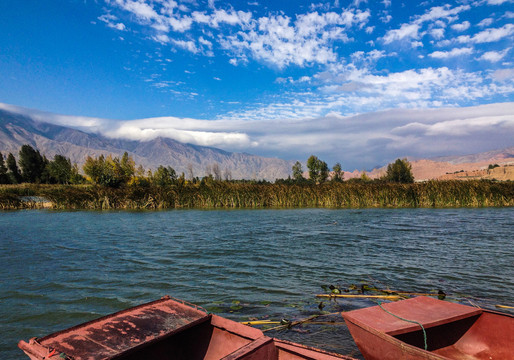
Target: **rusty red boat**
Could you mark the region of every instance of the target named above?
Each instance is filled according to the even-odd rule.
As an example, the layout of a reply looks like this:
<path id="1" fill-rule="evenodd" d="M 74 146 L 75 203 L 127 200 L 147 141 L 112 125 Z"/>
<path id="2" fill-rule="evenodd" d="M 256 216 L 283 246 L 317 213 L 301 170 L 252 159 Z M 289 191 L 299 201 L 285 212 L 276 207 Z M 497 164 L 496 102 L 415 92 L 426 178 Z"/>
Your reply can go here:
<path id="1" fill-rule="evenodd" d="M 54 359 L 85 360 L 113 359 L 122 360 L 150 359 L 155 360 L 167 359 L 180 360 L 222 360 L 299 360 L 303 359 L 318 360 L 352 360 L 351 357 L 335 354 L 289 342 L 268 337 L 260 330 L 208 313 L 197 306 L 168 297 L 162 299 L 121 311 L 41 338 L 34 338 L 26 342 L 22 340 L 18 345 L 32 360 Z"/>
<path id="2" fill-rule="evenodd" d="M 347 312 L 342 314 L 354 340 L 366 360 L 399 360 L 403 359 L 448 360 L 483 360 L 514 359 L 514 316 L 427 297 L 417 297 L 400 301 Z"/>

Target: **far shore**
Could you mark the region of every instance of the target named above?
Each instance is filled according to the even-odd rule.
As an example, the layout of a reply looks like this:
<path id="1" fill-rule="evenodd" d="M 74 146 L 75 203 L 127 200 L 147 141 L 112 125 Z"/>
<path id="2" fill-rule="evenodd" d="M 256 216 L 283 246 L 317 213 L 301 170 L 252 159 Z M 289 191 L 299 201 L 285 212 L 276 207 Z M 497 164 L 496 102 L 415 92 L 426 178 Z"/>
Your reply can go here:
<path id="1" fill-rule="evenodd" d="M 338 183 L 310 184 L 275 184 L 271 183 L 214 181 L 210 183 L 187 183 L 163 186 L 145 185 L 127 185 L 117 188 L 112 188 L 96 185 L 50 185 L 34 184 L 0 185 L 0 209 L 7 210 L 25 209 L 96 210 L 121 209 L 189 209 L 280 208 L 438 208 L 481 207 L 514 207 L 514 182 L 510 181 L 505 182 L 484 180 L 450 181 L 433 181 L 404 184 L 375 181 L 347 181 Z"/>

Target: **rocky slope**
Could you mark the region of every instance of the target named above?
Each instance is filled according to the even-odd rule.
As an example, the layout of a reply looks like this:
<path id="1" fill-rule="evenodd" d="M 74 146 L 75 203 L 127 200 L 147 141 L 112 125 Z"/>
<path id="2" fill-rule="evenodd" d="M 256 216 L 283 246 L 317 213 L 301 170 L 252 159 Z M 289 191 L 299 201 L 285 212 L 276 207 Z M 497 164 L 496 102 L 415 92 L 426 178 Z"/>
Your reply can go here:
<path id="1" fill-rule="evenodd" d="M 0 152 L 6 155 L 10 152 L 16 155 L 23 144 L 29 144 L 51 159 L 56 154 L 62 154 L 81 166 L 88 156 L 110 155 L 120 156 L 126 151 L 132 156 L 138 165 L 142 165 L 147 169 L 154 169 L 161 165 L 173 167 L 178 173 L 184 172 L 188 176 L 204 176 L 208 170 L 217 165 L 222 175 L 229 175 L 234 179 L 261 179 L 274 180 L 278 178 L 286 178 L 290 175 L 292 162 L 274 158 L 267 158 L 241 153 L 233 153 L 210 147 L 205 147 L 182 143 L 168 138 L 158 138 L 148 141 L 136 141 L 112 139 L 96 134 L 86 133 L 75 129 L 38 121 L 26 116 L 0 109 Z"/>

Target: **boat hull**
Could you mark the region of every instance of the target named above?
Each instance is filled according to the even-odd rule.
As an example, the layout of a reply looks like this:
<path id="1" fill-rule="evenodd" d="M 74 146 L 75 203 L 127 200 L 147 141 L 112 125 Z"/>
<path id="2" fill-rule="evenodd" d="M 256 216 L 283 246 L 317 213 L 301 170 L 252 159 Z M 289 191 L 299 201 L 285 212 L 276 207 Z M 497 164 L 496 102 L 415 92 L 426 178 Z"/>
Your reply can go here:
<path id="1" fill-rule="evenodd" d="M 20 341 L 18 345 L 32 360 L 56 359 L 91 360 L 139 360 L 143 359 L 162 360 L 316 360 L 351 360 L 353 358 L 267 337 L 259 330 L 206 312 L 195 306 L 166 297 L 159 300 L 122 311 L 40 338 L 33 338 L 28 342 Z"/>

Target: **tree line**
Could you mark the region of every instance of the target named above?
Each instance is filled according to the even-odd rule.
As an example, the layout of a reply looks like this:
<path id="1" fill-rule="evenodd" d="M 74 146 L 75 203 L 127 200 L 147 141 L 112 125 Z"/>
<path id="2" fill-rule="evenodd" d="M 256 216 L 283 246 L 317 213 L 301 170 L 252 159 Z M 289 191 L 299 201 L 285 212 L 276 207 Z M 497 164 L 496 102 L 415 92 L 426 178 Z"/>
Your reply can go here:
<path id="1" fill-rule="evenodd" d="M 292 167 L 292 178 L 290 178 L 286 181 L 280 181 L 300 184 L 307 183 L 321 184 L 329 181 L 338 183 L 344 181 L 344 172 L 340 163 L 338 162 L 332 167 L 332 171 L 329 170 L 327 163 L 323 161 L 313 154 L 308 159 L 306 164 L 308 171 L 308 178 L 305 179 L 302 165 L 298 160 Z M 400 183 L 414 183 L 414 177 L 412 173 L 412 167 L 410 163 L 407 159 L 397 159 L 396 161 L 388 165 L 385 175 L 378 180 L 382 181 Z M 364 172 L 360 180 L 367 181 L 372 181 Z"/>
<path id="2" fill-rule="evenodd" d="M 23 145 L 20 150 L 17 162 L 12 152 L 8 154 L 6 160 L 0 152 L 0 184 L 38 183 L 43 184 L 81 184 L 87 182 L 114 188 L 132 184 L 166 186 L 176 184 L 184 184 L 186 180 L 184 173 L 178 174 L 171 166 L 161 166 L 152 172 L 151 170 L 146 171 L 141 165 L 137 166 L 132 158 L 126 151 L 121 158 L 110 155 L 94 157 L 88 156 L 82 168 L 84 176 L 80 173 L 78 165 L 71 163 L 70 159 L 62 155 L 55 155 L 53 159 L 49 160 L 37 150 L 28 145 Z M 275 184 L 322 184 L 329 181 L 339 183 L 344 181 L 344 173 L 339 162 L 334 165 L 331 172 L 326 162 L 312 154 L 307 160 L 307 178 L 299 160 L 292 167 L 292 175 L 285 179 L 276 179 Z M 386 173 L 380 180 L 389 182 L 404 183 L 414 183 L 411 165 L 406 159 L 397 159 L 396 161 L 388 165 Z M 189 181 L 193 183 L 211 183 L 215 181 L 222 181 L 221 173 L 218 163 L 207 167 L 208 175 L 202 178 L 193 178 L 191 170 Z M 226 170 L 225 181 L 238 182 L 245 182 L 245 180 L 231 180 L 231 175 Z M 360 180 L 371 181 L 364 173 Z"/>
<path id="3" fill-rule="evenodd" d="M 53 160 L 49 160 L 37 150 L 28 145 L 23 145 L 19 152 L 18 163 L 13 154 L 9 153 L 5 160 L 2 153 L 0 153 L 0 184 L 38 183 L 57 184 L 76 184 L 84 182 L 84 178 L 79 172 L 79 167 L 75 164 L 71 165 L 71 160 L 61 155 L 55 155 Z"/>

